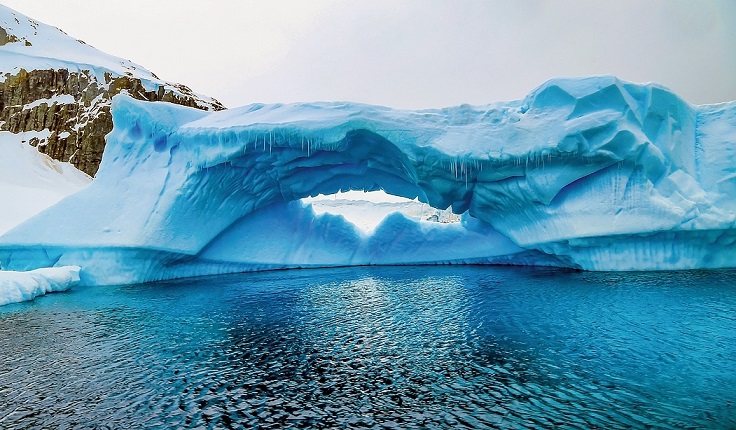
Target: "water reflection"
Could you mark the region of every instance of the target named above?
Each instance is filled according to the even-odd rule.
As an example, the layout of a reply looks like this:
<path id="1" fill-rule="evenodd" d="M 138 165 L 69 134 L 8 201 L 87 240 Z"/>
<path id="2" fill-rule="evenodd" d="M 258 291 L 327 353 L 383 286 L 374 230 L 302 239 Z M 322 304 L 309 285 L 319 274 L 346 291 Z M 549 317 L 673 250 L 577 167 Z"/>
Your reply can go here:
<path id="1" fill-rule="evenodd" d="M 523 268 L 450 267 L 397 267 L 271 272 L 102 289 L 79 289 L 0 309 L 0 428 L 100 427 L 121 428 L 276 428 L 293 427 L 500 428 L 562 426 L 566 428 L 731 428 L 736 426 L 736 297 L 732 271 L 653 274 L 601 274 Z"/>

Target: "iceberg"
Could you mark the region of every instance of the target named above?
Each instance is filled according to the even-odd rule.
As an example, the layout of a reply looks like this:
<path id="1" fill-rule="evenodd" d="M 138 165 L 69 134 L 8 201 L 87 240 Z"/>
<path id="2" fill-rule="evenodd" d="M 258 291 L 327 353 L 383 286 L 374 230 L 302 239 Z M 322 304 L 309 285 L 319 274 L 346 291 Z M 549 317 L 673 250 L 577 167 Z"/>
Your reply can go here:
<path id="1" fill-rule="evenodd" d="M 80 267 L 72 266 L 70 267 L 61 267 L 43 268 L 25 272 L 0 271 L 0 306 L 8 304 L 32 300 L 37 297 L 52 292 L 65 291 L 80 282 L 79 274 Z"/>
<path id="2" fill-rule="evenodd" d="M 140 102 L 122 94 L 113 98 L 113 124 L 98 175 L 89 187 L 68 197 L 0 237 L 0 267 L 6 270 L 25 270 L 56 265 L 81 265 L 81 282 L 96 285 L 138 282 L 198 275 L 279 268 L 385 264 L 508 264 L 547 265 L 589 270 L 664 270 L 733 267 L 736 260 L 736 103 L 693 106 L 658 84 L 641 85 L 604 77 L 550 79 L 521 100 L 485 105 L 409 111 L 346 102 L 254 105 L 217 112 L 206 112 L 165 103 Z M 299 199 L 350 190 L 381 191 L 459 214 L 462 222 L 449 224 L 420 222 L 398 213 L 388 216 L 373 232 L 365 233 L 339 216 L 317 213 Z"/>

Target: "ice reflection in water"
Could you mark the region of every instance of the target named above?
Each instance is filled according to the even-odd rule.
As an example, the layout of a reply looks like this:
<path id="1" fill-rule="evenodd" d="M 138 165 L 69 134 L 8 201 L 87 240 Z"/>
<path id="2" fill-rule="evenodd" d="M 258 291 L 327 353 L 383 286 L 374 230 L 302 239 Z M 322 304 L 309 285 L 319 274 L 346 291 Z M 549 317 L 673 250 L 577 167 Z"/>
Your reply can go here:
<path id="1" fill-rule="evenodd" d="M 398 267 L 272 272 L 113 288 L 81 289 L 45 297 L 36 302 L 0 308 L 0 428 L 266 428 L 302 427 L 545 428 L 557 425 L 566 428 L 736 428 L 736 297 L 732 271 L 646 274 L 595 274 L 524 268 L 455 267 Z"/>

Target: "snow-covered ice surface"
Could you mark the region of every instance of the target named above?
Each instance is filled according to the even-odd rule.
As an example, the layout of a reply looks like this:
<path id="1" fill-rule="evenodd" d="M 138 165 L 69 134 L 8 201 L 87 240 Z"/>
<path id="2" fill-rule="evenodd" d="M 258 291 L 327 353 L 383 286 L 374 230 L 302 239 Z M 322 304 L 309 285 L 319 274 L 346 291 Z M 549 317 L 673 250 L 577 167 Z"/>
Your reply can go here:
<path id="1" fill-rule="evenodd" d="M 32 300 L 36 297 L 52 292 L 64 291 L 79 283 L 80 279 L 79 275 L 80 267 L 75 266 L 43 268 L 26 272 L 4 271 L 0 271 L 0 306 L 8 304 Z"/>
<path id="2" fill-rule="evenodd" d="M 637 85 L 606 76 L 575 79 L 554 79 L 540 86 L 523 100 L 478 106 L 461 106 L 437 110 L 407 111 L 350 103 L 259 104 L 213 113 L 162 103 L 145 103 L 120 95 L 113 100 L 114 124 L 97 178 L 87 189 L 71 196 L 31 220 L 0 237 L 0 266 L 24 270 L 52 265 L 80 265 L 83 284 L 111 284 L 257 269 L 368 264 L 499 263 L 565 266 L 590 270 L 653 270 L 734 267 L 736 259 L 736 103 L 694 107 L 657 84 Z M 317 213 L 299 199 L 343 190 L 378 190 L 462 214 L 461 222 L 449 224 L 418 222 L 396 212 L 389 216 L 369 234 L 339 216 Z"/>
<path id="3" fill-rule="evenodd" d="M 29 132 L 16 134 L 0 130 L 0 235 L 67 196 L 82 189 L 90 184 L 91 178 L 68 163 L 55 161 L 27 143 L 31 138 L 47 136 L 49 132 L 45 130 L 40 132 Z"/>

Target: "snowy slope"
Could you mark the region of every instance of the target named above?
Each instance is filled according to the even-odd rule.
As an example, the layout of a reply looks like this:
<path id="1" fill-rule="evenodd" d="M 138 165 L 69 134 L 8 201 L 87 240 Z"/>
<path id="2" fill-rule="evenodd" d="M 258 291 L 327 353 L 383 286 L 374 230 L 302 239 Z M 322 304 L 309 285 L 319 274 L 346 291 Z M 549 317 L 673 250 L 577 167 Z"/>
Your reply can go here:
<path id="1" fill-rule="evenodd" d="M 0 235 L 66 197 L 90 185 L 91 178 L 69 164 L 56 161 L 38 152 L 36 148 L 26 143 L 33 137 L 38 137 L 40 133 L 26 133 L 19 135 L 0 131 Z"/>
<path id="2" fill-rule="evenodd" d="M 736 187 L 736 103 L 694 107 L 659 85 L 635 85 L 612 77 L 549 80 L 521 101 L 420 111 L 399 111 L 381 107 L 347 103 L 256 105 L 211 113 L 160 103 L 143 103 L 121 95 L 113 100 L 114 125 L 97 180 L 87 189 L 68 198 L 28 222 L 0 237 L 0 266 L 27 270 L 52 264 L 81 265 L 83 283 L 104 284 L 268 268 L 366 264 L 437 263 L 497 263 L 553 265 L 594 270 L 648 270 L 733 267 L 736 256 Z M 340 216 L 317 215 L 297 199 L 340 191 L 380 190 L 463 215 L 460 224 L 419 223 L 400 214 L 389 215 L 371 234 L 360 230 Z M 53 219 L 70 220 L 51 229 Z"/>
<path id="3" fill-rule="evenodd" d="M 16 75 L 21 69 L 28 70 L 64 69 L 73 72 L 91 71 L 100 83 L 109 81 L 104 75 L 138 77 L 148 91 L 153 91 L 159 86 L 166 86 L 175 92 L 177 85 L 162 81 L 150 71 L 143 67 L 130 61 L 104 53 L 82 41 L 72 38 L 59 29 L 37 21 L 0 4 L 0 26 L 7 35 L 8 43 L 0 46 L 0 83 L 9 75 Z M 220 104 L 209 97 L 198 95 L 201 99 L 209 101 L 210 105 Z"/>

